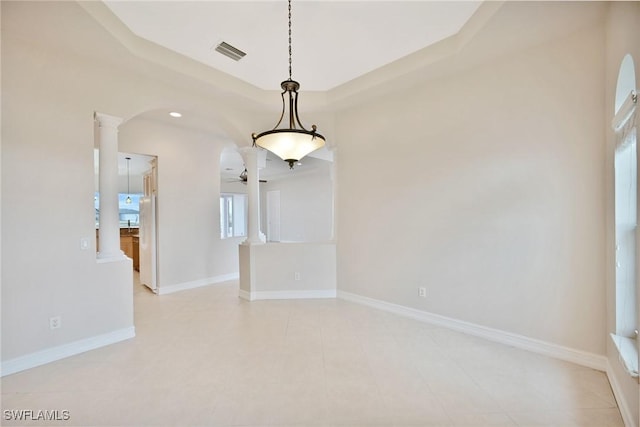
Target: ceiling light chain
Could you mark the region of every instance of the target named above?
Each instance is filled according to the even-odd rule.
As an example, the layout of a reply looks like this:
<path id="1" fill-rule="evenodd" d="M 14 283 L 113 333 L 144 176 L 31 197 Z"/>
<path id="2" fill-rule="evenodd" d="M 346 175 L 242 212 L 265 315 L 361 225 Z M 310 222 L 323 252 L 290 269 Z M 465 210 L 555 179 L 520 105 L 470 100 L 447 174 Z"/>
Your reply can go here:
<path id="1" fill-rule="evenodd" d="M 288 0 L 288 32 L 289 38 L 288 38 L 289 60 L 289 80 L 292 80 L 292 33 L 291 10 L 291 0 Z"/>
<path id="2" fill-rule="evenodd" d="M 252 133 L 253 145 L 269 150 L 288 163 L 291 169 L 301 158 L 325 145 L 325 138 L 317 132 L 317 126 L 313 124 L 310 131 L 304 128 L 299 118 L 298 111 L 298 90 L 300 86 L 297 81 L 292 80 L 292 59 L 291 0 L 288 0 L 289 68 L 289 78 L 281 83 L 282 93 L 282 112 L 279 120 L 273 129 L 258 134 Z M 282 122 L 288 105 L 289 128 L 278 128 Z M 288 94 L 288 104 L 285 100 L 285 94 Z"/>

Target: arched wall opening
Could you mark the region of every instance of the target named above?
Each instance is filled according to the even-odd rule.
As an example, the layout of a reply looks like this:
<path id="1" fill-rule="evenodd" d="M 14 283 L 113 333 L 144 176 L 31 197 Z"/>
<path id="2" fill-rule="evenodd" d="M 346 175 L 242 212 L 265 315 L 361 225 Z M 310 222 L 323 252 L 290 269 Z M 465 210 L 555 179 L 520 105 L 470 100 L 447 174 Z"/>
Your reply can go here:
<path id="1" fill-rule="evenodd" d="M 156 293 L 163 294 L 238 278 L 237 241 L 234 245 L 220 237 L 219 199 L 221 191 L 219 158 L 225 147 L 244 143 L 235 139 L 242 133 L 222 117 L 176 107 L 147 110 L 129 118 L 119 127 L 118 148 L 120 152 L 141 154 L 155 158 L 157 170 L 156 187 L 156 228 L 157 286 Z M 182 117 L 171 117 L 169 112 L 180 112 Z"/>

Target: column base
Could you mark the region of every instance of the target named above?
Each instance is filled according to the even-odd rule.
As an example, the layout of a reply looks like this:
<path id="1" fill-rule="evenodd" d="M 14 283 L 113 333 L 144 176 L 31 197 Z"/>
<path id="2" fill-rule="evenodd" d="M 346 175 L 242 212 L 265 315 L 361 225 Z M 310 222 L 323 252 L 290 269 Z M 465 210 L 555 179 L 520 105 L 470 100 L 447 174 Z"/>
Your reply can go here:
<path id="1" fill-rule="evenodd" d="M 266 243 L 266 239 L 264 239 L 261 237 L 257 237 L 252 238 L 248 238 L 239 244 L 244 245 L 251 245 L 264 244 Z"/>
<path id="2" fill-rule="evenodd" d="M 122 250 L 115 252 L 104 253 L 106 252 L 98 252 L 97 255 L 97 260 L 101 262 L 120 261 L 127 259 L 129 259 L 124 253 Z"/>

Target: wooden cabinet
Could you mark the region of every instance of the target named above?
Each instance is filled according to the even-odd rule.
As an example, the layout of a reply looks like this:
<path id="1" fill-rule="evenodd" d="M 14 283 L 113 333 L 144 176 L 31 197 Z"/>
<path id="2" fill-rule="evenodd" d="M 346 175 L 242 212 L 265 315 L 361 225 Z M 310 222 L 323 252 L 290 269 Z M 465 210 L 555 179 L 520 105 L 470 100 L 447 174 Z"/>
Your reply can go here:
<path id="1" fill-rule="evenodd" d="M 121 235 L 120 238 L 120 247 L 121 249 L 127 257 L 132 258 L 133 258 L 133 236 L 129 235 Z"/>
<path id="2" fill-rule="evenodd" d="M 133 260 L 133 268 L 137 271 L 139 271 L 139 236 L 135 234 L 132 238 Z"/>

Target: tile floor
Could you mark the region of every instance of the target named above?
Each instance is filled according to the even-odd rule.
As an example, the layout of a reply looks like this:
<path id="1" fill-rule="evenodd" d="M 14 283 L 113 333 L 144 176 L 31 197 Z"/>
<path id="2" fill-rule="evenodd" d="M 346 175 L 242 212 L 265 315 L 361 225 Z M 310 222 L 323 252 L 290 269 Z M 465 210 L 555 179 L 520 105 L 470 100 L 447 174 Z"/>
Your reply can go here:
<path id="1" fill-rule="evenodd" d="M 265 301 L 249 303 L 238 298 L 238 283 L 228 283 L 157 297 L 138 284 L 135 290 L 135 314 L 136 338 L 2 378 L 2 425 L 12 425 L 4 418 L 4 409 L 69 410 L 71 419 L 47 424 L 85 426 L 514 426 L 624 426 L 605 374 L 597 371 L 454 332 L 340 300 Z M 39 420 L 32 425 L 48 425 Z"/>

